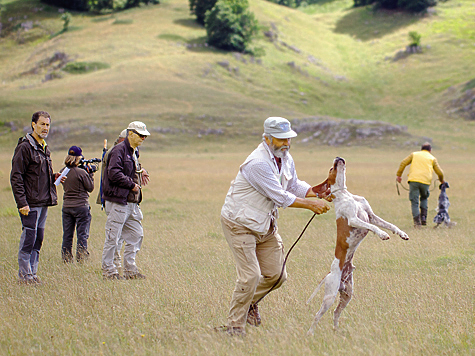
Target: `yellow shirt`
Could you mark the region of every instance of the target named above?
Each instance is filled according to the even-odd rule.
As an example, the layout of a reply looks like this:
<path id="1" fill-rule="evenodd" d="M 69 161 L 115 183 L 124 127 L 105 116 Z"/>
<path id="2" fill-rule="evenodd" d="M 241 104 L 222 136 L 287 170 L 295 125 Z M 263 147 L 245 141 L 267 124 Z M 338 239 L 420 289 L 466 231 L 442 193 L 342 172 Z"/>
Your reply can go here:
<path id="1" fill-rule="evenodd" d="M 436 158 L 428 151 L 422 150 L 423 151 L 413 152 L 401 162 L 398 170 L 396 175 L 399 177 L 401 176 L 406 166 L 410 164 L 408 179 L 409 182 L 417 182 L 429 185 L 431 184 L 433 172 L 437 174 L 440 181 L 443 181 L 444 174 L 438 163 Z"/>
<path id="2" fill-rule="evenodd" d="M 44 152 L 47 145 L 46 141 L 43 139 L 42 140 L 38 142 L 42 147 L 42 148 Z"/>

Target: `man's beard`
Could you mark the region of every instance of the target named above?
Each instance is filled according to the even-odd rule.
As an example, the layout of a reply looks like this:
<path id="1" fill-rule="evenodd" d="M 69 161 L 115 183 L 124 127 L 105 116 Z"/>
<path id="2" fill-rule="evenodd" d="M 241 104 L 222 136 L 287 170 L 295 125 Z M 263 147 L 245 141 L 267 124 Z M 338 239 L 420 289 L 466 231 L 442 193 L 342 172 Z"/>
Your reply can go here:
<path id="1" fill-rule="evenodd" d="M 288 146 L 281 146 L 280 148 L 276 148 L 273 144 L 271 147 L 271 149 L 274 155 L 275 156 L 282 159 L 286 157 L 288 152 L 290 149 L 290 145 Z M 285 151 L 283 150 L 284 148 L 285 150 Z"/>

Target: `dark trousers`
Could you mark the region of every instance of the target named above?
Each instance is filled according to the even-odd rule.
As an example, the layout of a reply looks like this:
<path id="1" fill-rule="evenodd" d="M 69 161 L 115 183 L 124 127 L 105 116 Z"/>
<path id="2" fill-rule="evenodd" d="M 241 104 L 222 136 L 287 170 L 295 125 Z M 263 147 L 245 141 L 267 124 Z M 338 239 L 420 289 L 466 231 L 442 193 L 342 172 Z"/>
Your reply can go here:
<path id="1" fill-rule="evenodd" d="M 63 256 L 66 254 L 71 257 L 72 253 L 72 247 L 74 231 L 76 228 L 77 232 L 77 252 L 87 251 L 87 240 L 89 236 L 89 232 L 91 220 L 90 206 L 84 206 L 80 207 L 62 207 L 63 238 L 62 249 Z"/>

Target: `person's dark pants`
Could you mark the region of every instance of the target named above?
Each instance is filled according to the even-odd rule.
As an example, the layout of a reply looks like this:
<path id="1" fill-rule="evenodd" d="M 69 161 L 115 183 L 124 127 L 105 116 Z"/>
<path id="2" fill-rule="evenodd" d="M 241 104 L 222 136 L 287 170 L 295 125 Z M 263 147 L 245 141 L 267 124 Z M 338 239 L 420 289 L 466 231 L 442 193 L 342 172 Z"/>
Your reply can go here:
<path id="1" fill-rule="evenodd" d="M 44 235 L 45 224 L 47 216 L 47 207 L 33 207 L 27 216 L 20 214 L 22 225 L 22 232 L 20 240 L 18 259 L 19 267 L 19 279 L 25 281 L 32 281 L 36 276 L 38 268 L 40 250 L 42 246 Z"/>
<path id="2" fill-rule="evenodd" d="M 420 200 L 420 208 L 427 211 L 428 207 L 428 200 L 430 193 L 430 185 L 425 184 L 417 182 L 409 182 L 409 199 L 411 202 L 411 209 L 413 217 L 416 217 L 420 215 L 419 202 Z"/>
<path id="3" fill-rule="evenodd" d="M 83 206 L 81 207 L 63 207 L 62 210 L 63 235 L 62 252 L 63 259 L 68 261 L 72 259 L 72 248 L 74 231 L 76 228 L 77 234 L 77 252 L 78 260 L 80 255 L 87 253 L 87 242 L 89 235 L 90 224 L 91 222 L 90 206 Z"/>

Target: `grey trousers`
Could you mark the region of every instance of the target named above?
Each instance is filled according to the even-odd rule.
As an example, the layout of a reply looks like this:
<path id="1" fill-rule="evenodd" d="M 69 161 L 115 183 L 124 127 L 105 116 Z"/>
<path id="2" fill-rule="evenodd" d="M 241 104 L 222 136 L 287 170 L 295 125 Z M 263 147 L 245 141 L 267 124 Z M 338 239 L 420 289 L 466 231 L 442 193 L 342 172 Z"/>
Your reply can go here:
<path id="1" fill-rule="evenodd" d="M 22 233 L 20 239 L 18 258 L 19 268 L 19 278 L 22 280 L 31 280 L 36 276 L 38 268 L 40 251 L 44 237 L 44 233 L 48 207 L 33 207 L 27 216 L 20 214 L 22 225 Z"/>
<path id="2" fill-rule="evenodd" d="M 255 302 L 265 295 L 271 289 L 278 279 L 282 271 L 284 259 L 284 250 L 283 243 L 276 226 L 271 226 L 268 232 L 262 235 L 257 234 L 254 232 L 225 218 L 221 217 L 221 221 L 224 235 L 233 254 L 236 264 L 237 279 L 235 285 L 228 315 L 228 326 L 239 327 L 245 327 L 250 304 Z M 287 278 L 287 274 L 284 268 L 282 277 L 274 290 L 278 288 L 284 283 Z"/>
<path id="3" fill-rule="evenodd" d="M 135 203 L 127 203 L 127 205 L 123 205 L 106 200 L 105 205 L 105 210 L 107 215 L 107 219 L 105 227 L 105 239 L 102 257 L 102 267 L 103 275 L 108 276 L 118 273 L 117 267 L 113 260 L 118 247 L 119 239 L 123 239 L 125 243 L 124 254 L 124 273 L 128 273 L 133 274 L 138 272 L 138 268 L 136 264 L 136 256 L 141 247 L 143 240 L 143 228 L 141 223 L 143 216 L 139 205 Z"/>

